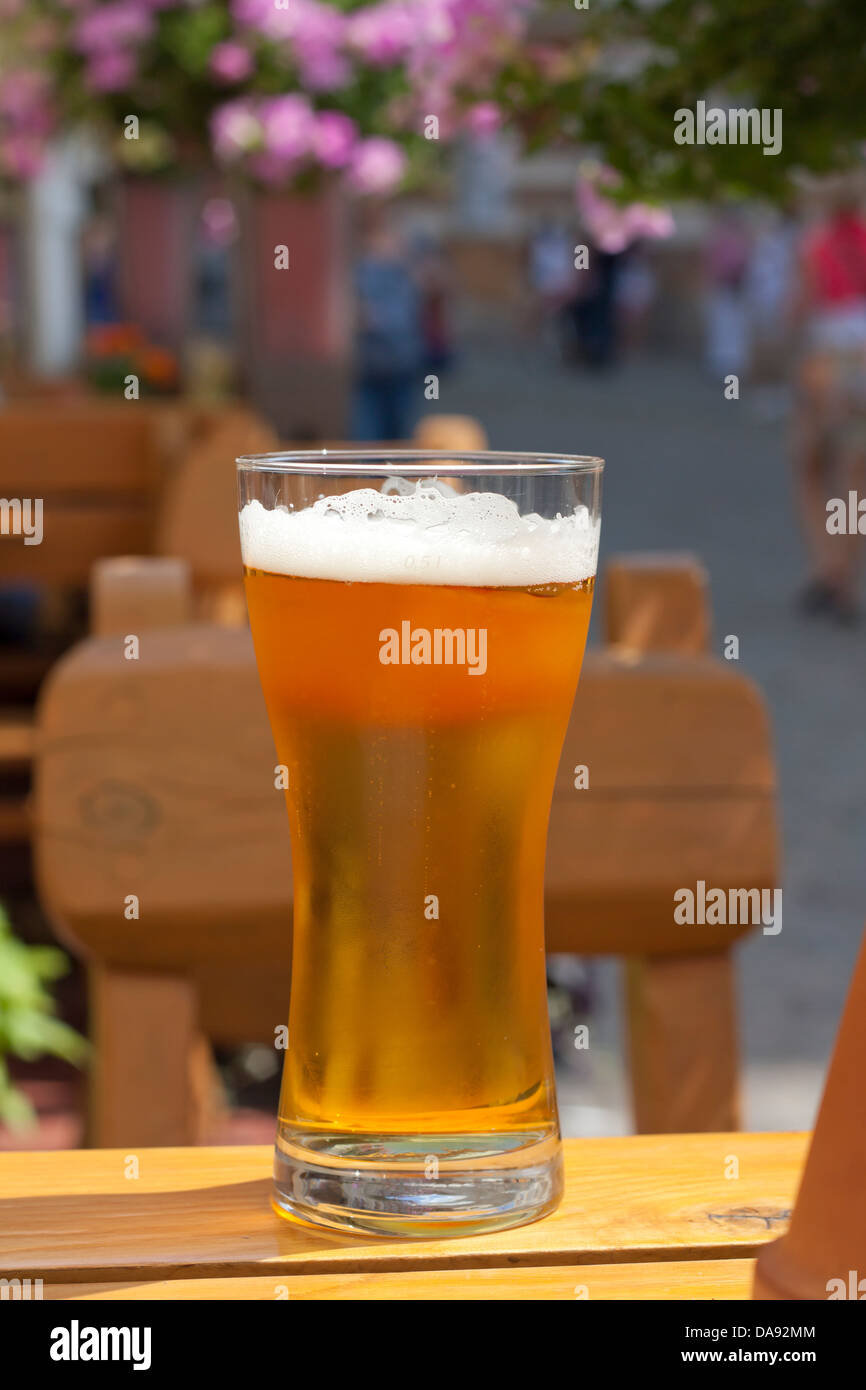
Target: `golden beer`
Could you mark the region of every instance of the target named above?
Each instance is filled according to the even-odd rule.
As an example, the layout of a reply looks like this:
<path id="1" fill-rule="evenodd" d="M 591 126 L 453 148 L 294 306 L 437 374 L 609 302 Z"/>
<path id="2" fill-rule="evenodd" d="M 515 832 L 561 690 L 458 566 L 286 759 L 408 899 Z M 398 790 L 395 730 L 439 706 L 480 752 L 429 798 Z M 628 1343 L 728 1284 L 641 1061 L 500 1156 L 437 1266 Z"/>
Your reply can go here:
<path id="1" fill-rule="evenodd" d="M 428 582 L 424 572 L 378 581 L 277 572 L 246 563 L 245 586 L 258 667 L 280 763 L 288 769 L 287 802 L 293 854 L 294 924 L 289 1040 L 284 1065 L 277 1145 L 277 1181 L 320 1164 L 319 1189 L 327 1185 L 328 1167 L 350 1160 L 356 1170 L 416 1173 L 420 1204 L 451 1166 L 485 1168 L 490 1153 L 547 1168 L 558 1163 L 558 1129 L 546 995 L 543 913 L 545 843 L 554 779 L 586 642 L 594 578 L 515 585 Z M 433 1200 L 430 1229 L 440 1220 Z"/>

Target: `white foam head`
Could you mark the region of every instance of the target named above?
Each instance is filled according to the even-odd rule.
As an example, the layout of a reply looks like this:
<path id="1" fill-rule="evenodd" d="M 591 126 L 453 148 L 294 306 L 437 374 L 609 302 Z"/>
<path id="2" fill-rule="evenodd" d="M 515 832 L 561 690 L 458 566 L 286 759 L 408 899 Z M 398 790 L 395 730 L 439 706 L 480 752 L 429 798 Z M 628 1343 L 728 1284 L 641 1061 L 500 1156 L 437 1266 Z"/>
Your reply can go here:
<path id="1" fill-rule="evenodd" d="M 464 586 L 519 587 L 551 583 L 576 583 L 595 575 L 600 528 L 584 506 L 551 520 L 535 514 L 521 516 L 513 501 L 495 492 L 460 494 L 434 479 L 409 486 L 397 479 L 386 481 L 381 492 L 368 488 L 321 498 L 308 508 L 293 511 L 281 506 L 268 511 L 257 499 L 246 504 L 239 515 L 243 562 L 251 568 L 293 576 L 357 582 L 419 583 Z"/>

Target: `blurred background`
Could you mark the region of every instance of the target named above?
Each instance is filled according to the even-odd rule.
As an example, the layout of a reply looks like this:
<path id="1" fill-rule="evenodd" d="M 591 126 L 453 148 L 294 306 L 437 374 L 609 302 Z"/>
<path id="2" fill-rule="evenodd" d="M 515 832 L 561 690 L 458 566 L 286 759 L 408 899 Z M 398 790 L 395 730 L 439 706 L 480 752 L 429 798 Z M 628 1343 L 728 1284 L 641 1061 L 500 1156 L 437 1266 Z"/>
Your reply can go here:
<path id="1" fill-rule="evenodd" d="M 862 727 L 866 676 L 856 503 L 866 496 L 866 223 L 862 214 L 865 122 L 859 103 L 866 21 L 855 0 L 791 7 L 734 0 L 559 4 L 504 0 L 0 0 L 0 1071 L 0 1147 L 65 1147 L 83 1143 L 94 1067 L 94 970 L 104 968 L 86 931 L 88 879 L 59 882 L 92 828 L 136 819 L 120 770 L 95 810 L 82 781 L 67 822 L 53 825 L 34 789 L 40 762 L 71 736 L 55 699 L 47 728 L 36 704 L 59 659 L 111 623 L 93 612 L 92 565 L 113 556 L 150 555 L 190 566 L 199 622 L 243 623 L 231 576 L 238 555 L 216 562 L 218 524 L 195 507 L 245 444 L 394 441 L 599 454 L 607 459 L 602 557 L 652 551 L 692 555 L 708 578 L 709 652 L 755 682 L 769 710 L 782 850 L 783 931 L 749 936 L 735 953 L 745 1127 L 796 1130 L 812 1123 L 866 908 L 866 745 Z M 571 1135 L 628 1132 L 632 1126 L 618 958 L 552 956 L 549 989 L 564 1130 Z M 281 1054 L 233 1027 L 210 1039 L 222 1101 L 207 1136 L 220 1142 L 271 1141 Z M 756 111 L 749 143 L 712 139 L 699 107 Z M 846 535 L 828 534 L 827 501 L 854 495 Z M 45 498 L 42 543 L 27 545 L 27 499 Z M 681 110 L 696 113 L 692 142 L 675 139 Z M 574 1045 L 579 1024 L 590 1024 L 591 1047 Z M 781 148 L 765 151 L 775 112 Z"/>

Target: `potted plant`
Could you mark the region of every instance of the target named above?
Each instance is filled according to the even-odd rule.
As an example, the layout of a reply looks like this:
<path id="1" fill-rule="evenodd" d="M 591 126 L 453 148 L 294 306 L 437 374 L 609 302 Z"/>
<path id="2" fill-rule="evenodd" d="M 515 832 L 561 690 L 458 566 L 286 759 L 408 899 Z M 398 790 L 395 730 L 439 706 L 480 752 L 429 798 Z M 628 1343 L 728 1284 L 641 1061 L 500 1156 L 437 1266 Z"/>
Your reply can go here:
<path id="1" fill-rule="evenodd" d="M 498 119 L 490 100 L 499 72 L 523 36 L 531 0 L 26 0 L 0 0 L 14 38 L 14 61 L 0 72 L 0 169 L 15 177 L 34 172 L 45 140 L 80 123 L 99 133 L 124 176 L 119 199 L 119 283 L 122 314 L 163 345 L 177 350 L 189 332 L 193 229 L 200 171 L 216 167 L 245 187 L 239 199 L 239 345 L 251 382 L 283 396 L 295 370 L 297 394 L 308 396 L 311 382 L 346 361 L 349 332 L 344 194 L 386 196 L 435 167 L 437 148 L 464 128 Z M 4 91 L 17 99 L 15 124 L 3 128 Z M 287 263 L 280 264 L 278 247 L 286 247 Z"/>

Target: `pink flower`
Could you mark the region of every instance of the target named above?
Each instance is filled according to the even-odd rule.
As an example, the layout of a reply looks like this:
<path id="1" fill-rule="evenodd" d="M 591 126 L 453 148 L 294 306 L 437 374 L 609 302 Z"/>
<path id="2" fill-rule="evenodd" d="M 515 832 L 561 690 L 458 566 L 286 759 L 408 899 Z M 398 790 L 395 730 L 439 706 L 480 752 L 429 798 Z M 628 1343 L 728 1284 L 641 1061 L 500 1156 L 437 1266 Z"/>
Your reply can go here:
<path id="1" fill-rule="evenodd" d="M 311 149 L 315 124 L 314 114 L 306 98 L 298 94 L 290 94 L 266 100 L 261 107 L 261 117 L 265 149 L 268 154 L 285 163 L 295 162 L 309 153 Z"/>
<path id="2" fill-rule="evenodd" d="M 32 178 L 40 172 L 44 161 L 44 144 L 39 138 L 25 133 L 13 133 L 0 140 L 0 168 L 11 178 L 24 180 Z"/>
<path id="3" fill-rule="evenodd" d="M 352 75 L 351 65 L 346 57 L 340 52 L 325 45 L 320 46 L 312 45 L 307 47 L 297 46 L 297 59 L 301 81 L 304 88 L 311 91 L 323 92 L 340 90 L 350 83 Z"/>
<path id="4" fill-rule="evenodd" d="M 256 30 L 275 42 L 290 41 L 294 47 L 317 45 L 338 48 L 343 41 L 347 20 L 340 10 L 321 0 L 292 0 L 278 8 L 274 0 L 233 0 L 232 13 L 239 24 Z"/>
<path id="5" fill-rule="evenodd" d="M 9 70 L 0 77 L 0 115 L 16 123 L 29 122 L 35 113 L 41 109 L 47 100 L 49 91 L 49 80 L 46 74 L 40 71 L 22 68 Z"/>
<path id="6" fill-rule="evenodd" d="M 396 63 L 409 51 L 418 36 L 420 17 L 417 12 L 413 15 L 410 5 L 403 0 L 382 0 L 382 3 L 368 6 L 355 12 L 349 17 L 348 34 L 350 44 L 370 63 L 377 66 L 387 66 Z"/>
<path id="7" fill-rule="evenodd" d="M 382 194 L 390 192 L 400 183 L 405 174 L 408 161 L 404 150 L 392 140 L 381 137 L 370 137 L 358 143 L 351 159 L 348 176 L 350 185 L 363 194 Z"/>
<path id="8" fill-rule="evenodd" d="M 398 186 L 406 171 L 407 155 L 397 142 L 382 136 L 364 137 L 349 116 L 334 110 L 315 111 L 304 94 L 335 92 L 349 86 L 369 68 L 400 68 L 406 80 L 384 97 L 373 119 L 393 130 L 418 130 L 424 117 L 436 114 L 444 138 L 466 127 L 484 136 L 499 128 L 502 118 L 498 105 L 486 98 L 503 64 L 525 36 L 528 17 L 538 0 L 351 0 L 227 0 L 237 30 L 233 38 L 217 46 L 211 58 L 211 71 L 219 81 L 244 82 L 260 35 L 267 39 L 277 63 L 285 69 L 287 95 L 255 98 L 243 105 L 227 103 L 212 118 L 212 139 L 219 159 L 242 159 L 249 170 L 268 182 L 284 182 L 311 160 L 326 169 L 345 169 L 348 183 L 361 192 L 386 193 Z M 104 9 L 126 6 L 147 10 L 161 0 L 107 0 Z"/>
<path id="9" fill-rule="evenodd" d="M 102 5 L 83 15 L 77 22 L 74 29 L 74 45 L 79 51 L 89 55 L 104 54 L 121 47 L 137 44 L 149 37 L 154 28 L 154 21 L 147 5 L 140 0 L 112 0 L 112 3 Z"/>
<path id="10" fill-rule="evenodd" d="M 312 144 L 314 156 L 323 167 L 331 169 L 342 168 L 348 164 L 358 141 L 358 130 L 355 122 L 345 114 L 335 111 L 324 111 L 316 115 Z"/>
<path id="11" fill-rule="evenodd" d="M 8 69 L 0 79 L 0 129 L 8 142 L 6 160 L 13 177 L 27 177 L 32 166 L 41 161 L 42 142 L 49 136 L 55 125 L 55 116 L 50 79 L 45 72 L 32 69 Z"/>
<path id="12" fill-rule="evenodd" d="M 216 156 L 222 160 L 236 159 L 261 145 L 263 133 L 255 104 L 248 98 L 237 98 L 216 108 L 211 118 L 211 136 Z"/>
<path id="13" fill-rule="evenodd" d="M 471 106 L 466 115 L 467 128 L 475 135 L 482 138 L 489 137 L 498 131 L 501 127 L 503 118 L 501 110 L 493 101 L 484 101 Z"/>
<path id="14" fill-rule="evenodd" d="M 283 8 L 278 8 L 274 0 L 232 0 L 231 10 L 238 24 L 255 30 L 273 40 L 278 41 L 288 35 L 291 27 L 291 2 Z"/>
<path id="15" fill-rule="evenodd" d="M 343 52 L 347 21 L 344 15 L 330 6 L 317 3 L 313 0 L 291 0 L 292 23 L 289 33 L 291 47 L 296 58 L 304 85 L 313 90 L 333 90 L 346 84 L 351 75 L 351 69 Z"/>
<path id="16" fill-rule="evenodd" d="M 609 253 L 618 253 L 642 238 L 662 239 L 672 235 L 675 228 L 673 217 L 667 209 L 640 202 L 621 204 L 599 192 L 599 187 L 614 189 L 622 181 L 616 171 L 607 166 L 592 167 L 577 180 L 576 199 L 581 218 L 591 238 L 600 249 Z"/>
<path id="17" fill-rule="evenodd" d="M 638 202 L 629 205 L 626 211 L 628 229 L 635 238 L 665 239 L 673 235 L 675 230 L 675 223 L 672 213 L 666 208 Z"/>
<path id="18" fill-rule="evenodd" d="M 85 69 L 84 80 L 89 90 L 95 93 L 106 93 L 120 91 L 131 84 L 136 72 L 136 63 L 133 55 L 122 51 L 99 53 L 90 58 Z"/>
<path id="19" fill-rule="evenodd" d="M 209 65 L 211 73 L 220 81 L 230 84 L 241 82 L 251 75 L 254 68 L 253 56 L 244 45 L 235 41 L 226 41 L 215 46 L 211 54 Z"/>
<path id="20" fill-rule="evenodd" d="M 254 29 L 276 43 L 282 45 L 297 66 L 304 88 L 313 91 L 336 90 L 347 85 L 351 77 L 351 66 L 343 51 L 348 19 L 339 9 L 316 0 L 290 0 L 285 7 L 277 8 L 273 0 L 234 0 L 232 7 L 234 17 L 240 25 Z"/>

